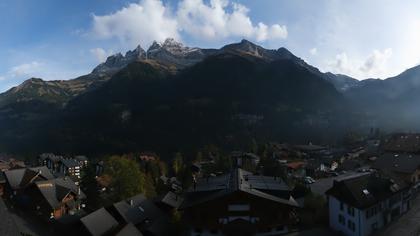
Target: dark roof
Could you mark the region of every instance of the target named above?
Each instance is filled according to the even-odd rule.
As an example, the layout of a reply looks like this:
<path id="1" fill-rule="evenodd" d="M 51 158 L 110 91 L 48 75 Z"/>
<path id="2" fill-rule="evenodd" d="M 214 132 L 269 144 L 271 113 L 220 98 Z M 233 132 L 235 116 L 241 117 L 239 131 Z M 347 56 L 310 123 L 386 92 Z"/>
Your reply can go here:
<path id="1" fill-rule="evenodd" d="M 101 208 L 96 211 L 80 219 L 85 228 L 87 229 L 92 236 L 100 236 L 110 231 L 118 226 L 118 222 L 114 219 L 110 213 L 103 208 Z"/>
<path id="2" fill-rule="evenodd" d="M 379 169 L 379 170 L 383 169 L 400 173 L 412 173 L 417 169 L 420 167 L 420 155 L 404 154 L 395 154 L 387 153 L 383 155 L 376 159 L 372 166 L 375 169 Z"/>
<path id="3" fill-rule="evenodd" d="M 163 195 L 159 202 L 161 202 L 169 206 L 174 208 L 178 208 L 180 206 L 184 199 L 179 195 L 171 191 L 170 190 L 167 194 Z"/>
<path id="4" fill-rule="evenodd" d="M 54 178 L 54 177 L 50 171 L 46 166 L 42 166 L 40 167 L 26 168 L 10 170 L 4 172 L 6 178 L 8 182 L 12 189 L 18 189 L 24 187 L 33 182 L 41 180 L 49 180 Z"/>
<path id="5" fill-rule="evenodd" d="M 77 166 L 80 166 L 79 162 L 74 159 L 61 159 L 61 163 L 68 168 L 73 168 Z"/>
<path id="6" fill-rule="evenodd" d="M 50 206 L 54 209 L 60 206 L 62 199 L 70 193 L 72 193 L 82 199 L 86 197 L 85 195 L 73 181 L 69 178 L 59 178 L 50 180 L 42 181 L 38 181 L 34 183 Z"/>
<path id="7" fill-rule="evenodd" d="M 148 199 L 146 199 L 144 195 L 140 194 L 131 198 L 114 204 L 113 206 L 120 216 L 124 219 L 126 223 L 131 223 L 135 225 L 140 226 L 142 230 L 150 232 L 154 235 L 167 235 L 168 225 L 170 224 L 168 216 L 160 209 L 156 206 L 154 202 Z"/>
<path id="8" fill-rule="evenodd" d="M 0 235 L 14 236 L 18 236 L 21 235 L 15 222 L 11 216 L 2 198 L 0 196 Z"/>
<path id="9" fill-rule="evenodd" d="M 383 149 L 386 151 L 393 152 L 403 152 L 416 153 L 420 152 L 420 134 L 412 133 L 413 134 L 402 133 L 398 133 L 391 136 L 386 140 L 385 141 L 383 145 Z"/>
<path id="10" fill-rule="evenodd" d="M 139 231 L 138 230 L 133 224 L 129 223 L 119 231 L 116 235 L 117 236 L 143 236 L 143 234 Z"/>
<path id="11" fill-rule="evenodd" d="M 129 199 L 118 202 L 113 205 L 117 211 L 127 223 L 132 223 L 136 225 L 142 222 L 146 219 L 152 220 L 158 218 L 164 214 L 151 200 L 145 198 L 145 195 L 139 194 Z"/>
<path id="12" fill-rule="evenodd" d="M 44 153 L 39 155 L 39 159 L 43 160 L 48 159 L 52 160 L 54 162 L 58 162 L 61 158 L 62 160 L 62 156 L 59 156 L 52 153 Z"/>
<path id="13" fill-rule="evenodd" d="M 264 176 L 258 176 L 239 168 L 234 168 L 231 173 L 215 177 L 211 177 L 200 179 L 187 193 L 184 201 L 180 207 L 181 209 L 190 207 L 215 199 L 231 194 L 238 191 L 244 192 L 258 197 L 290 206 L 297 207 L 298 205 L 290 194 L 290 188 L 279 178 Z"/>
<path id="14" fill-rule="evenodd" d="M 372 173 L 370 174 L 362 175 L 357 177 L 346 179 L 339 181 L 334 181 L 333 187 L 328 190 L 325 194 L 333 196 L 339 200 L 359 209 L 363 209 L 371 206 L 390 197 L 396 193 L 408 188 L 407 184 L 394 176 L 391 177 L 383 173 Z"/>
<path id="15" fill-rule="evenodd" d="M 88 158 L 86 156 L 82 155 L 77 155 L 79 156 L 75 156 L 75 159 L 78 161 L 88 161 Z"/>
<path id="16" fill-rule="evenodd" d="M 307 145 L 295 145 L 294 148 L 295 148 L 302 151 L 306 151 L 310 152 L 317 151 L 325 150 L 326 148 L 327 147 L 317 145 L 309 144 Z"/>

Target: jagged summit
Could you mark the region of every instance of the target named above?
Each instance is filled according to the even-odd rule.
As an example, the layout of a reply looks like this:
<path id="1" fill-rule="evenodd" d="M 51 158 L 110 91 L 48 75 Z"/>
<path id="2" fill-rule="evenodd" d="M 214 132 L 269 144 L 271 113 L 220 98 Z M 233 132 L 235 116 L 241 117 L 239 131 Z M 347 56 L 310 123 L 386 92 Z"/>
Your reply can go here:
<path id="1" fill-rule="evenodd" d="M 124 57 L 120 52 L 107 58 L 105 62 L 96 67 L 93 71 L 94 74 L 111 75 L 123 68 L 134 61 L 153 60 L 161 64 L 177 69 L 181 69 L 194 64 L 200 61 L 209 55 L 210 50 L 202 49 L 194 47 L 188 47 L 172 38 L 168 38 L 162 43 L 155 41 L 152 44 L 146 51 L 139 45 L 133 50 L 127 52 Z"/>

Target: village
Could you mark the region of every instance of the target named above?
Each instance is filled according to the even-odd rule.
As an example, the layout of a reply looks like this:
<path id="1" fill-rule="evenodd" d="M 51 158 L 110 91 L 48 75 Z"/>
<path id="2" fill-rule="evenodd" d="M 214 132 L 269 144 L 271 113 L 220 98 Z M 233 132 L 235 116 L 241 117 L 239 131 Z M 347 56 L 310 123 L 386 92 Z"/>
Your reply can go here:
<path id="1" fill-rule="evenodd" d="M 171 235 L 341 235 L 405 235 L 420 232 L 420 227 L 415 223 L 406 223 L 404 216 L 415 214 L 420 205 L 417 195 L 420 181 L 420 134 L 410 133 L 397 133 L 378 137 L 372 131 L 369 136 L 359 139 L 341 147 L 320 146 L 311 143 L 299 145 L 271 142 L 246 151 L 233 151 L 224 156 L 214 148 L 200 153 L 196 157 L 188 159 L 177 153 L 171 164 L 164 163 L 155 152 L 145 152 L 96 160 L 82 155 L 66 156 L 50 153 L 42 153 L 32 162 L 19 160 L 6 155 L 0 158 L 0 218 L 0 235 L 7 235 Z"/>

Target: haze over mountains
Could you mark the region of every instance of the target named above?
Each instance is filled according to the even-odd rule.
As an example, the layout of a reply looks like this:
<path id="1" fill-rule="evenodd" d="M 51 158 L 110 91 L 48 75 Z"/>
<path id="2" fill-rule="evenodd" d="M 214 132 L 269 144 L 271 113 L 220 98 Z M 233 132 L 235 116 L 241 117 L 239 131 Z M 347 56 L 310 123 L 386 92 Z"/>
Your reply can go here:
<path id="1" fill-rule="evenodd" d="M 254 139 L 299 142 L 337 140 L 350 130 L 366 132 L 371 126 L 391 130 L 397 129 L 416 130 L 420 122 L 420 113 L 417 105 L 420 101 L 420 66 L 410 69 L 395 77 L 384 80 L 371 80 L 359 81 L 347 76 L 321 72 L 284 48 L 273 50 L 265 49 L 246 40 L 225 46 L 220 49 L 204 49 L 187 47 L 170 38 L 162 43 L 154 43 L 146 51 L 139 46 L 123 55 L 119 53 L 109 57 L 89 74 L 75 79 L 62 81 L 45 81 L 35 78 L 26 81 L 18 86 L 0 94 L 0 143 L 3 150 L 11 152 L 41 152 L 46 150 L 61 152 L 83 152 L 92 154 L 150 149 L 162 152 L 169 152 L 179 149 L 190 151 L 203 145 L 218 144 L 231 148 L 241 147 Z"/>

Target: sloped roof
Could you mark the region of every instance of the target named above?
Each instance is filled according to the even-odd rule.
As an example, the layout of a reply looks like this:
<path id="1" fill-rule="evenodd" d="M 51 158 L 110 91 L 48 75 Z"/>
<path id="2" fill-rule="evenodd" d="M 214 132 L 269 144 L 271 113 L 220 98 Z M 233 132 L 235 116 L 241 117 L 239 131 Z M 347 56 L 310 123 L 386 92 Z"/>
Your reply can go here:
<path id="1" fill-rule="evenodd" d="M 127 223 L 132 223 L 136 225 L 142 222 L 146 219 L 152 220 L 156 219 L 160 217 L 164 214 L 151 200 L 146 199 L 144 195 L 140 194 L 129 199 L 118 202 L 113 205 L 114 207 Z"/>
<path id="2" fill-rule="evenodd" d="M 86 197 L 85 195 L 79 188 L 71 179 L 67 178 L 59 178 L 50 180 L 42 181 L 37 181 L 35 184 L 43 196 L 52 208 L 56 208 L 56 207 L 60 206 L 62 199 L 70 193 L 77 195 L 78 197 L 82 199 Z M 80 195 L 79 193 L 80 190 Z"/>
<path id="3" fill-rule="evenodd" d="M 85 228 L 87 229 L 92 236 L 100 236 L 105 234 L 118 226 L 118 223 L 110 213 L 103 208 L 101 208 L 96 211 L 80 219 Z"/>
<path id="4" fill-rule="evenodd" d="M 72 168 L 80 165 L 79 162 L 74 159 L 63 159 L 62 158 L 61 163 L 68 168 Z"/>
<path id="5" fill-rule="evenodd" d="M 418 133 L 396 133 L 389 137 L 388 138 L 383 145 L 383 149 L 390 152 L 402 152 L 419 153 L 420 151 L 420 134 Z"/>
<path id="6" fill-rule="evenodd" d="M 381 201 L 390 197 L 396 193 L 408 188 L 407 184 L 394 176 L 392 178 L 385 174 L 372 173 L 374 174 L 369 174 L 334 182 L 333 187 L 327 190 L 326 194 L 334 197 L 356 208 L 363 209 L 371 206 Z"/>
<path id="7" fill-rule="evenodd" d="M 143 236 L 143 234 L 139 231 L 138 230 L 133 224 L 129 223 L 119 231 L 116 235 L 117 236 Z"/>
<path id="8" fill-rule="evenodd" d="M 12 189 L 18 189 L 26 186 L 30 183 L 35 181 L 44 180 L 49 180 L 54 178 L 54 177 L 49 169 L 45 166 L 40 167 L 26 168 L 10 170 L 4 172 L 6 178 Z"/>
<path id="9" fill-rule="evenodd" d="M 191 188 L 187 193 L 184 201 L 180 207 L 182 209 L 190 207 L 215 199 L 240 191 L 268 200 L 298 208 L 298 205 L 290 194 L 290 189 L 279 177 L 258 176 L 239 168 L 235 168 L 228 174 L 212 178 L 204 178 L 198 181 L 196 185 Z"/>
<path id="10" fill-rule="evenodd" d="M 372 166 L 375 169 L 383 169 L 396 172 L 403 173 L 413 173 L 416 169 L 420 168 L 420 155 L 406 154 L 395 154 L 387 153 L 383 155 L 376 159 Z"/>
<path id="11" fill-rule="evenodd" d="M 75 159 L 78 161 L 88 161 L 88 158 L 86 156 L 82 155 L 77 155 L 79 156 L 75 156 Z"/>
<path id="12" fill-rule="evenodd" d="M 14 236 L 18 236 L 21 235 L 15 222 L 11 216 L 2 198 L 0 196 L 0 235 Z"/>
<path id="13" fill-rule="evenodd" d="M 183 201 L 183 197 L 182 197 L 171 191 L 170 190 L 167 194 L 163 195 L 161 199 L 159 200 L 163 203 L 169 206 L 174 208 L 178 208 L 181 204 Z"/>
<path id="14" fill-rule="evenodd" d="M 123 218 L 126 223 L 131 223 L 140 227 L 143 232 L 145 231 L 149 232 L 153 235 L 168 235 L 169 218 L 161 209 L 157 207 L 153 201 L 146 199 L 144 195 L 139 194 L 131 198 L 114 204 L 113 206 L 119 215 Z"/>

